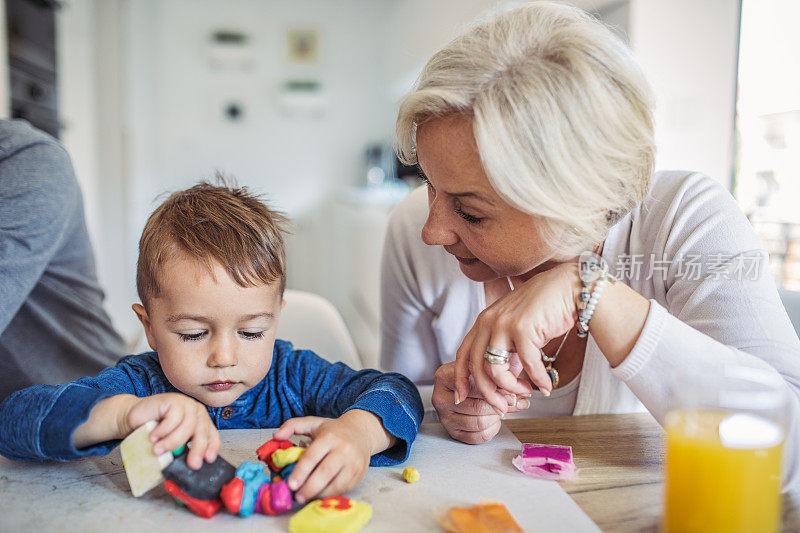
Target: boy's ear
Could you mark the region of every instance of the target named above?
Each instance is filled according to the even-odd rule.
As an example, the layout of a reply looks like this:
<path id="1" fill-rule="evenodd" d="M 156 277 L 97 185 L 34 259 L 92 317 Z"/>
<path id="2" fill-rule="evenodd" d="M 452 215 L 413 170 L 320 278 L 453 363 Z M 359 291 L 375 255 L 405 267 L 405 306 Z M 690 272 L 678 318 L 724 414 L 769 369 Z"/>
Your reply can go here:
<path id="1" fill-rule="evenodd" d="M 286 300 L 282 298 L 281 308 L 283 309 L 284 308 L 286 304 Z"/>
<path id="2" fill-rule="evenodd" d="M 146 310 L 140 303 L 136 303 L 131 306 L 133 310 L 142 324 L 148 341 L 148 343 L 152 350 L 157 351 L 157 344 L 154 336 L 152 332 L 151 323 Z"/>

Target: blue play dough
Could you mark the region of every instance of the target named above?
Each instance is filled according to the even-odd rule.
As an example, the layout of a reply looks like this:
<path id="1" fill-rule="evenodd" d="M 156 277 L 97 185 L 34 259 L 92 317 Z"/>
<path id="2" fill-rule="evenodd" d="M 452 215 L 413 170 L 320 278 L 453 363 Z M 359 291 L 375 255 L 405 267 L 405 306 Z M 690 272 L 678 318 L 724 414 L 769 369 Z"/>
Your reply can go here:
<path id="1" fill-rule="evenodd" d="M 297 463 L 291 463 L 282 469 L 279 474 L 282 479 L 288 481 L 289 476 L 290 476 L 294 469 Z"/>
<path id="2" fill-rule="evenodd" d="M 270 482 L 270 476 L 264 472 L 264 464 L 255 462 L 244 462 L 236 469 L 236 477 L 242 479 L 244 483 L 242 499 L 239 513 L 243 518 L 253 514 L 256 500 L 260 487 L 264 484 Z"/>

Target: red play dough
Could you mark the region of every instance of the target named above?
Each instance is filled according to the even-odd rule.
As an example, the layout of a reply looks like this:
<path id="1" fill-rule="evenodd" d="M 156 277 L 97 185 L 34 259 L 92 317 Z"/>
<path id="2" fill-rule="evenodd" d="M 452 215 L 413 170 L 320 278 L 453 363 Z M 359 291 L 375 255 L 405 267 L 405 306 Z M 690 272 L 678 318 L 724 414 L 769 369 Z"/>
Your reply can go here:
<path id="1" fill-rule="evenodd" d="M 186 505 L 194 513 L 204 518 L 212 518 L 222 507 L 222 502 L 218 500 L 205 501 L 193 498 L 185 494 L 176 484 L 169 480 L 165 480 L 165 487 L 168 493 Z"/>
<path id="2" fill-rule="evenodd" d="M 352 506 L 349 499 L 343 496 L 331 496 L 323 499 L 320 505 L 321 508 L 330 508 L 333 506 L 334 509 L 341 510 L 346 510 L 351 508 Z M 336 502 L 335 507 L 332 503 Z"/>
<path id="3" fill-rule="evenodd" d="M 261 446 L 257 451 L 257 455 L 260 460 L 267 463 L 270 468 L 276 472 L 280 470 L 274 464 L 271 457 L 274 452 L 279 449 L 286 449 L 293 446 L 292 442 L 287 440 L 278 440 L 272 439 Z"/>
<path id="4" fill-rule="evenodd" d="M 238 514 L 240 509 L 243 495 L 244 484 L 243 480 L 235 476 L 233 479 L 224 485 L 221 490 L 220 497 L 226 508 L 231 514 Z"/>

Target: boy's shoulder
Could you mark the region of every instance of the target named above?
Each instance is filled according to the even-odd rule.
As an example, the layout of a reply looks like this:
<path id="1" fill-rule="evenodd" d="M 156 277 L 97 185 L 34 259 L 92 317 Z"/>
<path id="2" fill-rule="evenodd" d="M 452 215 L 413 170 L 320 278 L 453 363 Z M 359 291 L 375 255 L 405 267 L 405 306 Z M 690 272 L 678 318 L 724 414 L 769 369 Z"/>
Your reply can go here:
<path id="1" fill-rule="evenodd" d="M 307 352 L 307 350 L 296 350 L 292 342 L 285 340 L 276 338 L 275 340 L 273 352 L 273 366 L 277 365 L 279 366 L 288 364 L 297 363 L 297 357 L 302 356 L 303 352 Z"/>
<path id="2" fill-rule="evenodd" d="M 119 359 L 116 365 L 119 366 L 127 366 L 149 368 L 155 366 L 160 368 L 160 365 L 158 357 L 158 352 L 153 351 L 136 354 L 127 355 Z"/>
<path id="3" fill-rule="evenodd" d="M 311 350 L 295 348 L 292 342 L 280 339 L 275 339 L 272 366 L 278 368 L 290 371 L 299 367 L 326 365 L 332 364 Z"/>
<path id="4" fill-rule="evenodd" d="M 116 364 L 114 368 L 122 370 L 130 376 L 134 381 L 139 380 L 147 381 L 152 385 L 164 385 L 166 378 L 159 362 L 158 353 L 153 351 L 138 354 L 128 355 L 121 358 Z"/>

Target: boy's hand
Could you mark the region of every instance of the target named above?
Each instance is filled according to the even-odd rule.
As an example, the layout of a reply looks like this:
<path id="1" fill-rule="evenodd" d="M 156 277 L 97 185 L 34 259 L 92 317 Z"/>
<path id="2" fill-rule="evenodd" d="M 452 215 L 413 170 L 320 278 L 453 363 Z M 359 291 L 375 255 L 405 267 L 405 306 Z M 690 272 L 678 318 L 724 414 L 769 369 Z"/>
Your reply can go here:
<path id="1" fill-rule="evenodd" d="M 175 393 L 164 393 L 142 398 L 137 398 L 131 402 L 120 418 L 121 434 L 126 435 L 149 420 L 155 420 L 159 423 L 150 434 L 150 440 L 153 444 L 153 453 L 157 455 L 177 448 L 191 441 L 190 449 L 186 461 L 189 468 L 200 469 L 203 459 L 210 463 L 215 460 L 220 448 L 220 438 L 217 430 L 210 418 L 204 405 L 190 397 Z"/>
<path id="2" fill-rule="evenodd" d="M 279 440 L 287 440 L 293 435 L 302 435 L 311 437 L 313 441 L 301 457 L 288 480 L 289 488 L 296 492 L 295 499 L 298 503 L 304 503 L 318 497 L 324 497 L 344 494 L 360 482 L 363 478 L 369 465 L 371 455 L 391 447 L 396 439 L 384 429 L 380 419 L 372 413 L 357 409 L 352 409 L 336 419 L 309 416 L 287 420 L 272 437 Z"/>

